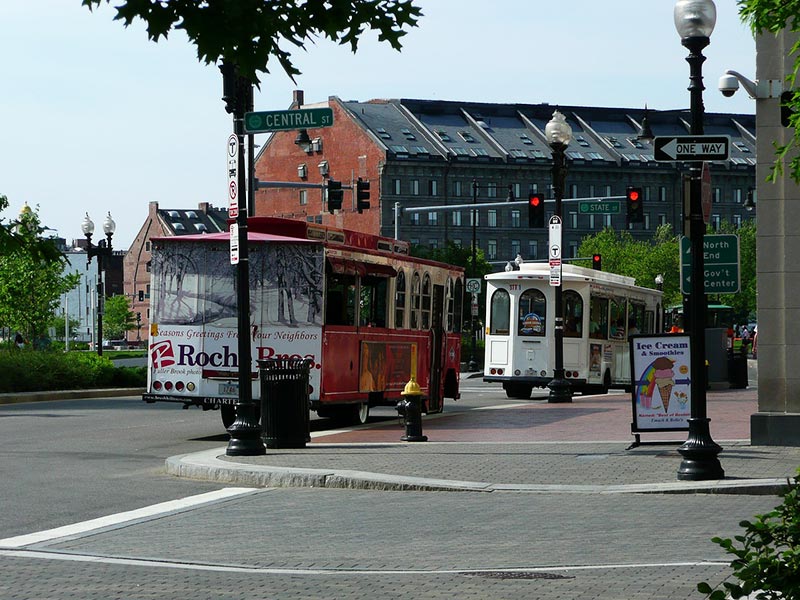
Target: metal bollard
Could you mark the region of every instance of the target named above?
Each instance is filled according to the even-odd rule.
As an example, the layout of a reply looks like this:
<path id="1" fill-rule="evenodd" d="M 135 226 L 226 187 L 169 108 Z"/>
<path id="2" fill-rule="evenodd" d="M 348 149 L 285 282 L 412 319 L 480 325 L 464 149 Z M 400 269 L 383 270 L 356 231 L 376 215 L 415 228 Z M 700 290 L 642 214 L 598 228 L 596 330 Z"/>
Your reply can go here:
<path id="1" fill-rule="evenodd" d="M 406 430 L 405 435 L 401 437 L 401 441 L 416 442 L 424 442 L 428 440 L 427 436 L 422 434 L 421 406 L 422 392 L 414 377 L 411 377 L 402 393 L 403 399 L 397 403 L 397 411 L 403 416 Z"/>

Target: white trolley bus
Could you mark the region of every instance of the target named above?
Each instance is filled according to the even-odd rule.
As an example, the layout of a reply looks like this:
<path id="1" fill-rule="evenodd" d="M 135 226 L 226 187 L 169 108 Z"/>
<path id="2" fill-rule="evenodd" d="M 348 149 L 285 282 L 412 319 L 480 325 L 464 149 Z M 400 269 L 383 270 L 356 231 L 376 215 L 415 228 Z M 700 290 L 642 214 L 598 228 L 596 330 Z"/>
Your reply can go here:
<path id="1" fill-rule="evenodd" d="M 562 265 L 562 290 L 564 327 L 563 350 L 565 374 L 574 391 L 585 393 L 605 393 L 610 387 L 630 387 L 630 368 L 628 336 L 640 333 L 651 333 L 662 330 L 662 292 L 637 286 L 631 277 L 570 265 Z M 551 286 L 549 265 L 545 263 L 521 263 L 518 270 L 487 274 L 487 300 L 484 381 L 502 383 L 508 398 L 529 399 L 533 387 L 545 387 L 553 377 L 555 357 L 554 342 L 554 315 L 555 287 Z"/>

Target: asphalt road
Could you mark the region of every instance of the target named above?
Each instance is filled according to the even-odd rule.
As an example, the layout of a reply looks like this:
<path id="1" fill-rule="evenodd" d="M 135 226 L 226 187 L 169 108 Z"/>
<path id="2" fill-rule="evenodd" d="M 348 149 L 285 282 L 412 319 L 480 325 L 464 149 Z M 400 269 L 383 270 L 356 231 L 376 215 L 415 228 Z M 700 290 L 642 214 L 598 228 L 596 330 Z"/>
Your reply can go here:
<path id="1" fill-rule="evenodd" d="M 514 493 L 383 492 L 355 490 L 303 489 L 234 490 L 107 521 L 101 528 L 79 529 L 84 521 L 220 490 L 224 486 L 169 477 L 162 472 L 165 457 L 225 445 L 218 415 L 166 405 L 146 405 L 136 398 L 0 406 L 0 434 L 4 443 L 0 465 L 4 483 L 0 501 L 0 552 L 0 599 L 214 598 L 543 598 L 658 599 L 699 598 L 693 587 L 701 580 L 720 581 L 727 573 L 725 554 L 708 540 L 714 535 L 731 536 L 739 532 L 738 522 L 777 504 L 777 498 L 762 496 L 532 494 Z M 464 398 L 447 410 L 467 410 L 484 404 L 507 402 L 501 389 L 468 379 L 463 386 Z M 11 538 L 72 524 L 75 530 L 15 546 Z"/>

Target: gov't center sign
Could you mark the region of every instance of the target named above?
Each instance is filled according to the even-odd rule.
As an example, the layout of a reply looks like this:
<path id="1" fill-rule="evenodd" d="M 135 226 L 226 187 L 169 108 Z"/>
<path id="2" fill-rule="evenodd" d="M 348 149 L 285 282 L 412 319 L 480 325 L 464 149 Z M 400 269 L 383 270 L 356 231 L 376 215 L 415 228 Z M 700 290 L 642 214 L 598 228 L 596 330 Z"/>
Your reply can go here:
<path id="1" fill-rule="evenodd" d="M 738 293 L 740 289 L 739 243 L 737 235 L 705 235 L 703 241 L 704 263 L 704 294 L 714 293 L 721 294 Z M 684 295 L 691 293 L 692 285 L 691 277 L 692 263 L 691 245 L 689 237 L 680 237 L 681 291 Z"/>

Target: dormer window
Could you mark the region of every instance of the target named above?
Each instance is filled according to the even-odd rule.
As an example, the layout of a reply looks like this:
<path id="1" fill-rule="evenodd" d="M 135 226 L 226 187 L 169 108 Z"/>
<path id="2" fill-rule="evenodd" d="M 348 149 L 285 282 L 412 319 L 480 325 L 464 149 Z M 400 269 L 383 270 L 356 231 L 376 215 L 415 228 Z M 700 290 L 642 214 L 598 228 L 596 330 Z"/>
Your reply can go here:
<path id="1" fill-rule="evenodd" d="M 459 131 L 458 134 L 464 141 L 470 143 L 474 143 L 475 141 L 474 137 L 472 136 L 470 132 L 466 131 Z"/>
<path id="2" fill-rule="evenodd" d="M 186 218 L 187 218 L 191 220 L 198 220 L 199 218 L 196 212 L 194 211 L 187 211 L 186 214 Z"/>
<path id="3" fill-rule="evenodd" d="M 313 139 L 311 143 L 311 147 L 313 152 L 321 152 L 323 147 L 322 139 L 321 137 L 317 137 Z"/>
<path id="4" fill-rule="evenodd" d="M 205 224 L 203 223 L 195 223 L 194 226 L 197 231 L 202 232 L 207 232 L 208 230 Z"/>
<path id="5" fill-rule="evenodd" d="M 297 173 L 299 178 L 303 179 L 307 178 L 307 165 L 304 163 L 298 165 L 297 169 Z"/>

